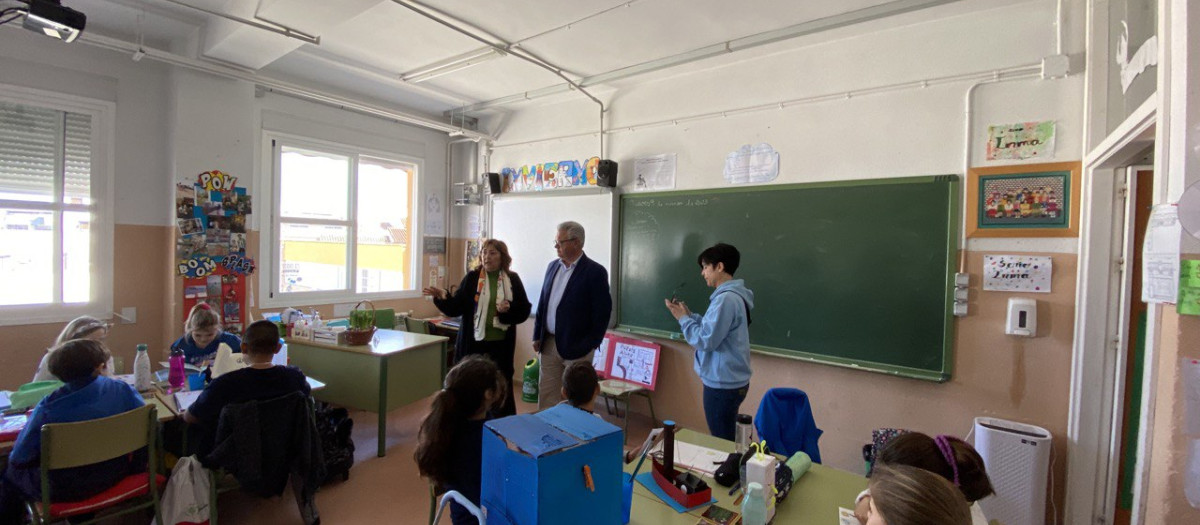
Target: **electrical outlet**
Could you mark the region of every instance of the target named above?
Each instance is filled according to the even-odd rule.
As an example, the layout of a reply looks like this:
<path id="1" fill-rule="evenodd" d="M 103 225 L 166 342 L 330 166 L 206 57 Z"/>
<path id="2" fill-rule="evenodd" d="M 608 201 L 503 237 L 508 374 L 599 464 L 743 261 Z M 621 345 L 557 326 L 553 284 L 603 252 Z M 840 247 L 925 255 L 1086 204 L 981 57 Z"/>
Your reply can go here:
<path id="1" fill-rule="evenodd" d="M 969 290 L 965 288 L 956 288 L 954 292 L 954 297 L 956 301 L 964 302 L 968 300 L 968 294 Z"/>
<path id="2" fill-rule="evenodd" d="M 968 313 L 968 303 L 964 301 L 955 301 L 953 308 L 953 314 L 958 317 L 965 317 Z"/>
<path id="3" fill-rule="evenodd" d="M 137 311 L 136 307 L 123 307 L 119 315 L 121 319 L 121 324 L 135 324 L 137 316 Z"/>
<path id="4" fill-rule="evenodd" d="M 969 286 L 970 282 L 970 275 L 967 273 L 955 273 L 955 287 L 965 287 Z"/>

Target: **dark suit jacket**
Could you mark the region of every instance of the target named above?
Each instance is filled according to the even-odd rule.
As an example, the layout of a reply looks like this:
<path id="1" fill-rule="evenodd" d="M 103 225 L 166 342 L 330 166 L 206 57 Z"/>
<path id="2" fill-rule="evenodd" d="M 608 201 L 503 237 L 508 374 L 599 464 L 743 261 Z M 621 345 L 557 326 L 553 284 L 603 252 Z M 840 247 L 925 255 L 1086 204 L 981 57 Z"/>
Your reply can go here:
<path id="1" fill-rule="evenodd" d="M 608 327 L 611 315 L 612 304 L 606 268 L 590 259 L 584 253 L 577 262 L 577 266 L 569 279 L 556 312 L 555 344 L 560 356 L 565 359 L 578 359 L 599 346 Z M 554 279 L 561 266 L 561 261 L 557 259 L 548 264 L 537 308 L 533 337 L 534 341 L 541 341 L 545 332 L 547 311 Z"/>

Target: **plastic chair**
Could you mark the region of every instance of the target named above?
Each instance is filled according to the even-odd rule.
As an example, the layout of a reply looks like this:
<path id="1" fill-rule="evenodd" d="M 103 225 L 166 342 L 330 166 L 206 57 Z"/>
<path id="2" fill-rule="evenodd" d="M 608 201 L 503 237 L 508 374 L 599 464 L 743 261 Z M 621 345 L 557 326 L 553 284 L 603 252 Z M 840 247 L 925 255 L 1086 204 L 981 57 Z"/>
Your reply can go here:
<path id="1" fill-rule="evenodd" d="M 435 524 L 439 521 L 442 514 L 442 510 L 453 500 L 461 505 L 477 519 L 480 525 L 486 525 L 486 516 L 483 510 L 457 491 L 451 490 L 442 495 L 431 524 Z"/>
<path id="2" fill-rule="evenodd" d="M 409 318 L 405 318 L 406 331 L 413 333 L 424 334 L 430 334 L 430 329 L 429 322 L 424 320 Z"/>
<path id="3" fill-rule="evenodd" d="M 759 436 L 766 441 L 770 450 L 788 457 L 800 450 L 808 454 L 814 463 L 821 463 L 818 441 L 823 431 L 816 426 L 808 396 L 804 391 L 792 388 L 772 388 L 764 394 L 755 419 L 755 426 Z"/>
<path id="4" fill-rule="evenodd" d="M 396 326 L 396 322 L 394 309 L 390 308 L 383 309 L 375 309 L 375 323 L 377 328 L 382 329 L 394 329 Z"/>
<path id="5" fill-rule="evenodd" d="M 92 520 L 71 523 L 87 524 L 153 507 L 158 522 L 162 523 L 159 490 L 166 477 L 157 474 L 159 453 L 157 436 L 158 428 L 156 409 L 153 405 L 145 405 L 133 410 L 100 419 L 70 423 L 47 424 L 42 426 L 40 468 L 42 500 L 25 502 L 35 524 L 47 523 L 85 514 L 98 513 Z M 147 448 L 148 467 L 146 472 L 128 476 L 107 490 L 81 501 L 57 502 L 53 499 L 49 478 L 50 471 L 99 463 L 133 453 L 142 448 Z"/>

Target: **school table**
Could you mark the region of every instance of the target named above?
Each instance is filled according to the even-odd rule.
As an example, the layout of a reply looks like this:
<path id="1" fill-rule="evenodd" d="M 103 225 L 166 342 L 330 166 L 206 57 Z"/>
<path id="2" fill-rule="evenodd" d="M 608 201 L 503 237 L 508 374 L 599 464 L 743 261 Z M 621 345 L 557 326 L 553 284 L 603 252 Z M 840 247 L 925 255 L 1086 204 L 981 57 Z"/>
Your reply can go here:
<path id="1" fill-rule="evenodd" d="M 778 504 L 773 524 L 824 525 L 835 525 L 839 523 L 838 507 L 853 508 L 856 495 L 867 487 L 866 477 L 818 464 L 813 464 L 808 472 L 795 481 L 787 499 Z M 695 525 L 708 506 L 681 513 L 674 510 L 635 480 L 630 525 L 649 524 L 662 524 Z M 687 429 L 683 429 L 676 432 L 676 440 L 731 453 L 735 443 Z M 740 506 L 735 506 L 734 502 L 741 494 L 740 489 L 730 496 L 728 487 L 721 487 L 710 477 L 704 475 L 704 480 L 711 487 L 718 506 L 740 513 Z M 625 466 L 626 472 L 632 472 L 637 460 Z M 640 471 L 645 473 L 651 464 L 648 459 Z"/>
<path id="2" fill-rule="evenodd" d="M 428 396 L 442 388 L 442 379 L 446 371 L 445 357 L 448 346 L 446 337 L 380 329 L 369 345 L 350 345 L 291 338 L 285 339 L 288 345 L 290 362 L 305 372 L 322 378 L 326 387 L 313 394 L 318 399 L 350 408 L 376 412 L 378 416 L 378 457 L 384 457 L 386 452 L 386 420 L 388 411 Z"/>

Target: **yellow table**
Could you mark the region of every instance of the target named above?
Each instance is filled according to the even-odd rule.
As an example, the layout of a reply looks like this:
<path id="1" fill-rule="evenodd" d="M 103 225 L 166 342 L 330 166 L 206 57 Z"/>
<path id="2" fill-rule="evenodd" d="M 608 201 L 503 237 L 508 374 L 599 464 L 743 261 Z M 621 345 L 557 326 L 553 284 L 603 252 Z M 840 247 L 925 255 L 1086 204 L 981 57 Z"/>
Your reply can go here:
<path id="1" fill-rule="evenodd" d="M 448 345 L 446 337 L 383 329 L 377 331 L 374 339 L 370 345 L 349 345 L 290 338 L 285 340 L 288 345 L 290 362 L 308 374 L 322 378 L 326 387 L 313 393 L 315 398 L 346 407 L 378 413 L 378 457 L 384 457 L 386 450 L 386 415 L 390 410 L 426 397 L 442 388 L 442 379 L 446 373 L 445 357 Z"/>
<path id="2" fill-rule="evenodd" d="M 787 499 L 778 505 L 773 524 L 778 525 L 792 524 L 805 525 L 835 525 L 839 522 L 838 507 L 853 508 L 855 496 L 868 486 L 865 477 L 814 463 L 807 473 L 795 481 Z M 696 525 L 707 506 L 684 513 L 677 512 L 635 480 L 630 524 L 663 524 Z M 684 429 L 677 432 L 677 440 L 731 453 L 735 447 L 733 442 L 689 430 Z M 740 508 L 733 503 L 741 493 L 728 494 L 728 487 L 721 487 L 712 478 L 704 476 L 705 480 L 713 490 L 713 494 L 717 501 L 715 505 L 740 513 Z M 631 472 L 635 465 L 636 461 L 626 465 L 626 471 Z M 642 465 L 642 472 L 648 471 L 650 460 Z"/>

